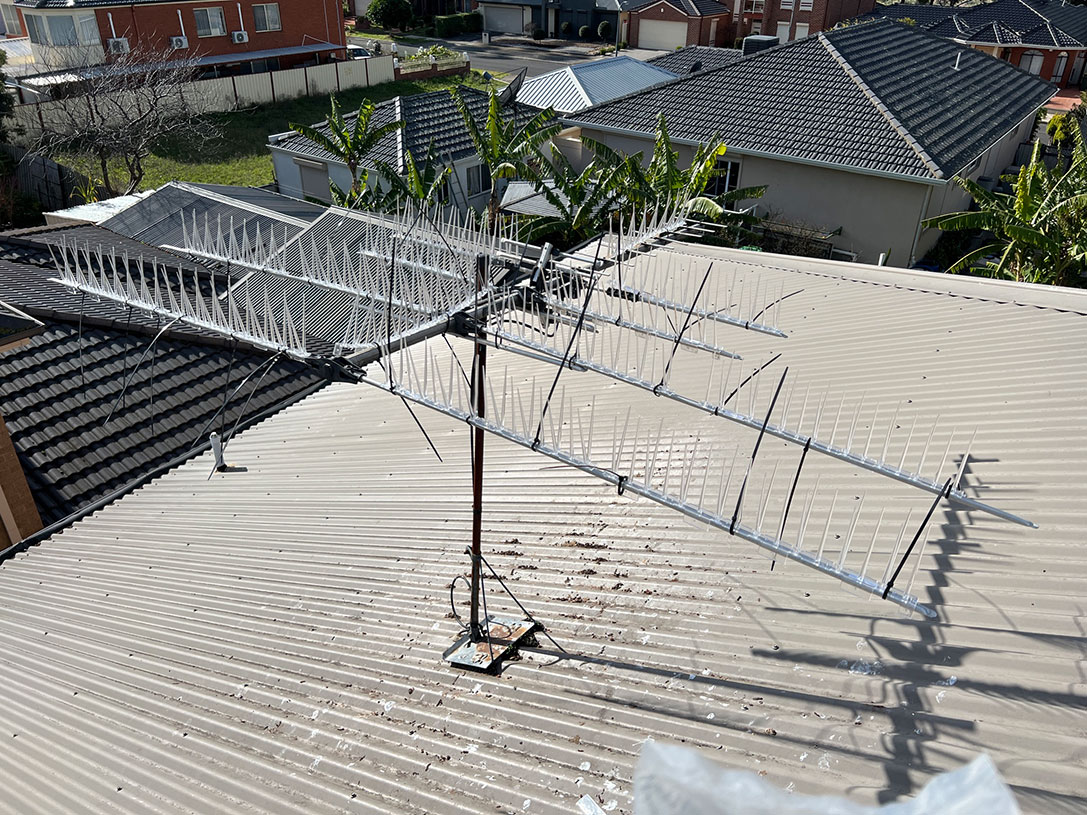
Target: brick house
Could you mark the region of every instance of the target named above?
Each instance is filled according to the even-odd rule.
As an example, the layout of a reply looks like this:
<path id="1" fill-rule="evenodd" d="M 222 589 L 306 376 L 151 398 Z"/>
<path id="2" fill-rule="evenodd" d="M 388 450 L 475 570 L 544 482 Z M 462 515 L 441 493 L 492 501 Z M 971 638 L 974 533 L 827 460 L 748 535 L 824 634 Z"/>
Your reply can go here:
<path id="1" fill-rule="evenodd" d="M 739 0 L 735 13 L 737 38 L 757 34 L 776 36 L 783 42 L 799 39 L 820 31 L 829 30 L 840 22 L 870 13 L 875 6 L 875 0 Z"/>
<path id="2" fill-rule="evenodd" d="M 731 45 L 733 38 L 732 13 L 729 8 L 716 0 L 649 0 L 649 2 L 631 9 L 628 15 L 626 41 L 633 47 L 662 50 L 672 50 L 689 45 L 718 46 Z"/>
<path id="3" fill-rule="evenodd" d="M 132 0 L 122 3 L 111 0 L 15 0 L 14 5 L 0 4 L 7 27 L 17 20 L 21 29 L 30 39 L 35 60 L 43 69 L 98 64 L 120 54 L 138 49 L 196 57 L 208 72 L 225 75 L 278 69 L 325 62 L 344 56 L 346 43 L 339 0 L 280 0 L 276 2 L 237 2 L 158 0 Z"/>
<path id="4" fill-rule="evenodd" d="M 902 20 L 907 18 L 931 33 L 977 49 L 1009 62 L 1060 87 L 1077 87 L 1082 85 L 1087 51 L 1087 7 L 1069 4 L 1056 0 L 994 0 L 977 6 L 963 8 L 899 4 L 876 7 L 874 15 Z"/>

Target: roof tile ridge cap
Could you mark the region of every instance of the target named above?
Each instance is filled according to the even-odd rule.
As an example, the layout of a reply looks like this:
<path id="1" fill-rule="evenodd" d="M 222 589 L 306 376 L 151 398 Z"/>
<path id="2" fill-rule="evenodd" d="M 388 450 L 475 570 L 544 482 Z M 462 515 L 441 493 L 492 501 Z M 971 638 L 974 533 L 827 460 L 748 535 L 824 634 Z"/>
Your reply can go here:
<path id="1" fill-rule="evenodd" d="M 1043 14 L 1028 3 L 1023 0 L 1018 0 L 1019 4 L 1025 7 L 1029 10 L 1034 13 L 1044 21 L 1048 24 L 1049 19 Z"/>
<path id="2" fill-rule="evenodd" d="M 231 206 L 251 211 L 256 214 L 261 214 L 274 219 L 280 219 L 288 221 L 294 225 L 301 227 L 307 226 L 310 222 L 274 211 L 250 202 L 243 203 L 217 192 L 205 189 L 190 183 L 178 180 L 171 180 L 168 184 L 206 198 Z"/>
<path id="3" fill-rule="evenodd" d="M 841 54 L 836 49 L 822 31 L 818 35 L 820 41 L 832 57 L 849 77 L 854 81 L 863 93 L 899 135 L 916 154 L 924 164 L 936 178 L 943 179 L 946 175 L 922 146 L 864 81 Z"/>

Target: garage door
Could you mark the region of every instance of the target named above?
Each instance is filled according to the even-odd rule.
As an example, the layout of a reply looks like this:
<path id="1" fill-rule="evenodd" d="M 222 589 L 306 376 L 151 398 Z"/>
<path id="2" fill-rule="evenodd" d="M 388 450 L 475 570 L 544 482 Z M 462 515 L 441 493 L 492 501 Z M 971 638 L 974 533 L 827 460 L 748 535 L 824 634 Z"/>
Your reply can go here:
<path id="1" fill-rule="evenodd" d="M 510 7 L 484 6 L 485 24 L 486 30 L 490 32 L 519 34 L 523 33 L 523 21 L 522 6 Z"/>
<path id="2" fill-rule="evenodd" d="M 687 31 L 687 22 L 670 22 L 655 20 L 644 20 L 639 24 L 638 47 L 645 49 L 670 50 L 686 45 Z"/>

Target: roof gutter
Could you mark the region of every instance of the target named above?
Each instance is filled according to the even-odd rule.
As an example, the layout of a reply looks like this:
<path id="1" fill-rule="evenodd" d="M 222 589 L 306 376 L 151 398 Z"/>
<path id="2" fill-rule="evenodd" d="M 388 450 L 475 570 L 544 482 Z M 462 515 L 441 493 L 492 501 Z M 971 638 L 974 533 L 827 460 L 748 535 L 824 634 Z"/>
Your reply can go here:
<path id="1" fill-rule="evenodd" d="M 140 476 L 114 491 L 98 499 L 16 543 L 0 551 L 0 564 L 51 536 L 141 487 L 172 469 L 200 455 L 211 447 L 211 442 L 207 439 L 167 462 Z M 238 428 L 244 430 L 268 418 L 283 409 L 309 396 L 328 385 L 331 378 L 314 384 L 242 422 Z"/>
<path id="2" fill-rule="evenodd" d="M 736 154 L 800 164 L 864 175 L 935 186 L 946 185 L 948 180 L 866 169 L 835 163 L 784 155 L 772 152 L 747 148 L 731 147 L 726 144 L 728 151 Z M 564 124 L 621 135 L 652 139 L 652 134 L 640 131 L 579 121 L 575 119 L 563 119 Z M 696 147 L 702 146 L 704 142 L 692 139 L 671 137 L 672 143 Z"/>

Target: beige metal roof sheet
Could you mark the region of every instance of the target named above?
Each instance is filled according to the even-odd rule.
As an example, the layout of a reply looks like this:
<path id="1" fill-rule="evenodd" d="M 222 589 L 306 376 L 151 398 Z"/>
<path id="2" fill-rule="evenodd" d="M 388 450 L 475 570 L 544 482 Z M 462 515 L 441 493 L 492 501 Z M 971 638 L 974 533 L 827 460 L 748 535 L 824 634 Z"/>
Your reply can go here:
<path id="1" fill-rule="evenodd" d="M 1037 521 L 1038 530 L 940 508 L 914 589 L 941 615 L 935 624 L 905 617 L 794 564 L 771 563 L 750 545 L 692 525 L 654 504 L 630 501 L 592 479 L 498 440 L 488 439 L 484 553 L 570 655 L 541 647 L 493 678 L 450 669 L 439 657 L 457 630 L 447 615 L 449 581 L 466 570 L 470 490 L 466 427 L 438 415 L 421 414 L 445 460 L 439 465 L 398 399 L 362 386 L 332 385 L 238 437 L 226 458 L 247 470 L 208 478 L 209 457 L 194 460 L 0 567 L 0 680 L 8 695 L 0 710 L 0 812 L 492 812 L 571 813 L 579 796 L 592 795 L 607 811 L 631 812 L 631 776 L 640 744 L 649 738 L 689 744 L 729 767 L 755 770 L 782 787 L 875 802 L 915 792 L 930 776 L 988 750 L 1028 812 L 1081 812 L 1087 804 L 1084 596 L 1087 592 L 1082 486 L 1087 477 L 1087 338 L 1084 295 L 675 245 L 699 269 L 713 256 L 718 283 L 738 275 L 804 291 L 781 304 L 785 341 L 738 330 L 718 332 L 752 364 L 778 351 L 802 383 L 828 390 L 830 403 L 866 395 L 860 426 L 904 403 L 890 457 L 895 458 L 912 417 L 941 417 L 932 447 L 979 428 L 966 481 L 984 499 Z M 634 408 L 725 452 L 747 456 L 754 433 L 590 375 L 570 372 L 562 380 L 580 402 L 595 395 L 601 412 Z M 823 496 L 866 496 L 857 539 L 868 540 L 881 509 L 892 527 L 928 497 L 831 460 L 812 457 L 806 466 Z M 704 389 L 705 355 L 680 354 L 675 387 Z M 759 459 L 795 468 L 797 450 L 770 439 Z M 549 377 L 554 369 L 514 357 L 513 378 Z M 510 607 L 487 581 L 490 609 Z"/>

